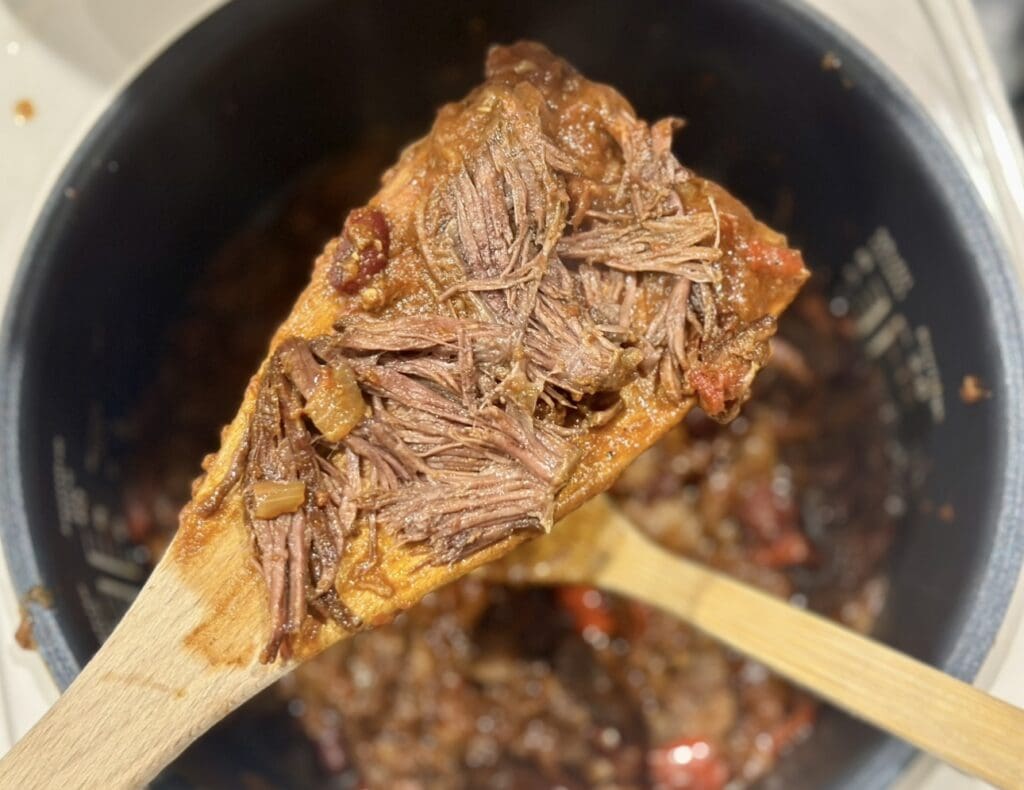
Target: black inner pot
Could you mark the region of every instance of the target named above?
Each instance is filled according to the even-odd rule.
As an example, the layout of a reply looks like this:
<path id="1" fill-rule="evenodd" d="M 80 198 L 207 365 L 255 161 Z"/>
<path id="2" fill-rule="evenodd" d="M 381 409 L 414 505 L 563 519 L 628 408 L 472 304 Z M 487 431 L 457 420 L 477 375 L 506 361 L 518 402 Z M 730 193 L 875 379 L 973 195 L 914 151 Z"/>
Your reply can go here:
<path id="1" fill-rule="evenodd" d="M 684 115 L 689 121 L 676 146 L 682 161 L 721 181 L 789 235 L 857 316 L 867 352 L 888 374 L 902 442 L 927 454 L 929 471 L 918 502 L 911 503 L 894 561 L 892 593 L 878 634 L 896 647 L 968 678 L 978 669 L 1001 619 L 1021 561 L 1020 457 L 1008 439 L 1021 429 L 1013 394 L 1022 388 L 1020 320 L 1012 277 L 975 194 L 921 112 L 863 49 L 798 5 L 736 0 L 662 2 L 462 3 L 237 0 L 201 23 L 160 57 L 120 96 L 82 145 L 55 188 L 28 247 L 6 315 L 3 379 L 3 542 L 20 593 L 39 583 L 53 592 L 54 608 L 36 610 L 36 637 L 59 685 L 66 686 L 114 624 L 143 577 L 141 559 L 128 545 L 120 488 L 124 460 L 138 450 L 118 428 L 154 377 L 167 327 L 184 311 L 184 295 L 214 251 L 298 173 L 380 128 L 409 139 L 425 130 L 437 105 L 462 95 L 479 78 L 486 45 L 529 36 L 545 42 L 589 75 L 622 88 L 644 116 Z M 767 784 L 783 787 L 880 787 L 901 768 L 910 749 L 838 714 L 831 714 Z M 256 744 L 221 733 L 210 750 L 242 768 L 273 747 L 273 734 Z M 956 395 L 963 375 L 976 374 L 996 392 L 991 401 L 968 407 Z M 924 513 L 923 501 L 953 505 L 952 520 Z"/>

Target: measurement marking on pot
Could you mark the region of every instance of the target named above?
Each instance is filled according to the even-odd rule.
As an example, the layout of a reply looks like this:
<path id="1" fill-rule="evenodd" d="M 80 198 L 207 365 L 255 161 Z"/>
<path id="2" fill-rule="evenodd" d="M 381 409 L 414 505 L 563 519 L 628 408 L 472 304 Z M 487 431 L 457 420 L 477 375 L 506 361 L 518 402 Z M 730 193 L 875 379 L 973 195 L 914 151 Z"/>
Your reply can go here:
<path id="1" fill-rule="evenodd" d="M 928 403 L 935 423 L 943 422 L 945 416 L 944 399 L 944 390 L 931 336 L 931 332 L 927 326 L 920 326 L 915 329 L 916 349 L 917 353 L 913 363 L 921 365 L 919 375 L 915 377 L 917 399 Z"/>
<path id="2" fill-rule="evenodd" d="M 901 301 L 905 299 L 914 285 L 914 279 L 907 263 L 898 250 L 895 240 L 888 229 L 880 226 L 872 235 L 867 244 L 880 271 L 896 300 Z"/>
<path id="3" fill-rule="evenodd" d="M 67 447 L 65 438 L 59 434 L 52 439 L 53 461 L 52 474 L 54 483 L 59 529 L 62 535 L 69 538 L 73 533 L 75 527 L 85 527 L 89 520 L 89 501 L 85 490 L 77 485 L 74 470 L 67 464 Z"/>
<path id="4" fill-rule="evenodd" d="M 99 532 L 108 532 L 110 525 L 110 513 L 107 507 L 101 504 L 93 504 L 91 511 L 91 518 L 90 522 L 94 528 Z"/>
<path id="5" fill-rule="evenodd" d="M 108 576 L 99 576 L 96 582 L 96 587 L 97 591 L 107 596 L 121 600 L 127 603 L 133 602 L 140 589 L 138 586 L 130 585 Z"/>
<path id="6" fill-rule="evenodd" d="M 898 313 L 890 316 L 880 330 L 872 336 L 865 346 L 865 355 L 870 359 L 874 360 L 886 353 L 899 338 L 909 332 L 909 325 L 905 317 Z"/>
<path id="7" fill-rule="evenodd" d="M 107 638 L 112 630 L 113 623 L 117 621 L 103 612 L 90 587 L 83 582 L 78 582 L 75 587 L 84 612 L 93 632 L 101 642 Z"/>
<path id="8" fill-rule="evenodd" d="M 927 326 L 913 327 L 906 315 L 897 311 L 897 305 L 906 299 L 915 283 L 908 264 L 900 253 L 894 237 L 886 227 L 879 227 L 871 235 L 865 244 L 855 250 L 849 262 L 841 268 L 842 284 L 838 296 L 849 309 L 857 334 L 864 343 L 865 354 L 869 359 L 879 361 L 886 372 L 895 397 L 905 408 L 919 406 L 926 408 L 933 422 L 940 423 L 945 418 L 944 392 L 930 332 Z"/>
<path id="9" fill-rule="evenodd" d="M 854 310 L 859 313 L 856 319 L 857 331 L 861 337 L 866 337 L 872 334 L 890 314 L 894 306 L 893 302 L 884 290 L 884 286 L 878 281 L 865 283 L 862 291 L 855 297 Z M 858 310 L 861 304 L 868 305 L 862 312 Z"/>
<path id="10" fill-rule="evenodd" d="M 85 555 L 87 563 L 94 568 L 111 575 L 130 581 L 139 581 L 143 579 L 144 575 L 142 568 L 130 561 L 102 552 L 94 550 L 88 550 Z"/>

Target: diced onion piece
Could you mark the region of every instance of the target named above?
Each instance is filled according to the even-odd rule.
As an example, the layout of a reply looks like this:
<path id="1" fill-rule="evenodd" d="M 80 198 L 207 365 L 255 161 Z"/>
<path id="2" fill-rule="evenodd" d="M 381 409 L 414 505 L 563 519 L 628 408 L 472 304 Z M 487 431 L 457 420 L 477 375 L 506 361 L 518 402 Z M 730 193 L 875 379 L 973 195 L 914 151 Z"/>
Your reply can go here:
<path id="1" fill-rule="evenodd" d="M 324 367 L 319 375 L 313 392 L 307 400 L 305 406 L 305 413 L 327 440 L 337 442 L 344 438 L 362 419 L 365 413 L 365 404 L 353 370 L 346 362 L 340 361 L 331 366 Z"/>
<path id="2" fill-rule="evenodd" d="M 284 514 L 296 512 L 304 503 L 306 492 L 305 484 L 301 481 L 275 481 L 263 480 L 254 483 L 251 487 L 252 498 L 254 503 L 253 516 L 260 519 L 271 519 Z"/>

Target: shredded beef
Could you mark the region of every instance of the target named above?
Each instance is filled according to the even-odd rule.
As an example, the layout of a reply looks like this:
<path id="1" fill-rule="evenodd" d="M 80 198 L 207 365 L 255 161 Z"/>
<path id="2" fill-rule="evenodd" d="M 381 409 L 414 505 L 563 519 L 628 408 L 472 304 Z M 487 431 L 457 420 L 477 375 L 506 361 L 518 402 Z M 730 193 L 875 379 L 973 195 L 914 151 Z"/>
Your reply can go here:
<path id="1" fill-rule="evenodd" d="M 272 662 L 311 611 L 355 628 L 360 623 L 338 598 L 333 585 L 348 542 L 358 529 L 381 530 L 439 564 L 454 563 L 519 531 L 543 533 L 552 527 L 556 497 L 577 462 L 586 432 L 616 419 L 620 391 L 641 376 L 652 378 L 658 395 L 676 404 L 697 400 L 713 418 L 731 418 L 745 398 L 775 329 L 774 305 L 750 285 L 741 311 L 723 282 L 731 277 L 783 286 L 789 300 L 806 275 L 803 267 L 744 267 L 739 248 L 757 235 L 760 260 L 767 244 L 799 258 L 728 195 L 684 168 L 671 152 L 672 118 L 648 126 L 613 89 L 589 82 L 537 44 L 493 49 L 485 83 L 462 102 L 443 108 L 430 134 L 411 148 L 385 178 L 385 191 L 413 176 L 430 182 L 418 202 L 377 200 L 350 214 L 341 237 L 327 244 L 327 280 L 340 294 L 360 297 L 363 310 L 344 313 L 330 334 L 281 342 L 260 374 L 254 415 L 233 469 L 204 507 L 211 513 L 229 489 L 239 483 L 268 591 L 273 631 L 262 658 Z M 415 227 L 414 241 L 436 297 L 429 314 L 375 314 L 385 297 L 375 283 L 387 270 L 398 227 Z M 255 514 L 253 486 L 265 482 L 303 482 L 307 498 L 296 510 L 264 519 Z M 359 388 L 337 414 L 326 406 L 341 375 L 353 377 Z M 722 217 L 729 216 L 731 245 L 723 243 Z M 585 135 L 600 135 L 605 145 L 585 145 Z M 412 174 L 412 161 L 428 164 Z"/>

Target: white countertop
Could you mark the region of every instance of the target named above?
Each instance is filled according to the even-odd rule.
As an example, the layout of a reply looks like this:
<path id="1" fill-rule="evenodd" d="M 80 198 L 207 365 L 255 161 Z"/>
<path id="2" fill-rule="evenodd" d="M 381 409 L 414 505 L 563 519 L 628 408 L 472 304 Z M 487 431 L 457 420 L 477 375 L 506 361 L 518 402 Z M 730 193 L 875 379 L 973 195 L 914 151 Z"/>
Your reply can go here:
<path id="1" fill-rule="evenodd" d="M 0 265 L 0 304 L 4 301 L 18 257 L 37 211 L 70 154 L 118 89 L 183 30 L 225 1 L 213 0 L 0 0 Z M 1018 213 L 1024 201 L 1019 138 L 1005 129 L 1009 113 L 995 79 L 994 69 L 985 54 L 957 64 L 967 83 L 957 80 L 936 33 L 937 20 L 954 19 L 951 35 L 965 37 L 952 48 L 961 54 L 980 39 L 973 13 L 958 0 L 807 0 L 863 41 L 893 69 L 921 99 L 967 165 L 983 197 L 992 210 L 1020 264 L 1024 261 L 1024 225 Z M 31 726 L 58 694 L 38 654 L 21 650 L 11 639 L 18 622 L 17 605 L 4 560 L 0 555 L 0 753 Z M 1004 627 L 980 674 L 978 685 L 1019 706 L 1024 706 L 1024 582 L 1023 578 Z M 957 790 L 984 786 L 926 758 L 918 759 L 899 787 L 933 790 Z M 27 97 L 37 114 L 27 123 L 16 124 L 11 108 Z M 982 119 L 983 133 L 969 122 L 971 116 Z M 992 178 L 993 171 L 1007 174 L 1004 178 Z"/>

